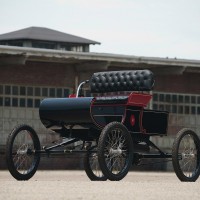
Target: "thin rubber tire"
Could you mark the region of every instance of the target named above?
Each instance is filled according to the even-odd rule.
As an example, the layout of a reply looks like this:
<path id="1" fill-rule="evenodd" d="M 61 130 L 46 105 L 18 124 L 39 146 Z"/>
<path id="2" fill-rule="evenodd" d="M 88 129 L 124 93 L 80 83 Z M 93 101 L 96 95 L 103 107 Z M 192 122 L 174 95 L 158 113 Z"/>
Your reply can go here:
<path id="1" fill-rule="evenodd" d="M 8 169 L 13 177 L 18 180 L 27 180 L 31 178 L 35 173 L 38 167 L 40 160 L 40 156 L 38 153 L 34 153 L 35 150 L 40 150 L 40 144 L 39 139 L 34 129 L 27 125 L 20 125 L 15 128 L 12 131 L 9 135 L 7 140 L 6 149 L 6 158 Z"/>
<path id="2" fill-rule="evenodd" d="M 112 122 L 107 125 L 104 128 L 101 133 L 98 144 L 98 154 L 99 164 L 101 169 L 103 173 L 109 180 L 114 181 L 118 181 L 124 178 L 127 174 L 133 161 L 133 144 L 131 136 L 126 127 L 122 124 L 118 122 Z"/>
<path id="3" fill-rule="evenodd" d="M 187 182 L 194 182 L 198 179 L 200 172 L 200 141 L 196 133 L 193 131 L 189 129 L 183 128 L 185 129 L 180 130 L 177 135 L 174 141 L 172 151 L 172 161 L 175 173 L 180 180 L 180 181 Z"/>

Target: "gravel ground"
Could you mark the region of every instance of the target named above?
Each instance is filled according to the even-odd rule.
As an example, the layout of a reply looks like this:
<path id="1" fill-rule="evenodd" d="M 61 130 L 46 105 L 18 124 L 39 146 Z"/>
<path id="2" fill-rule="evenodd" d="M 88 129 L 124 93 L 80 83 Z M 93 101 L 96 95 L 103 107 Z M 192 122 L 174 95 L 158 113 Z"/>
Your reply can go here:
<path id="1" fill-rule="evenodd" d="M 180 182 L 174 173 L 168 173 L 136 172 L 131 172 L 122 180 L 118 182 L 113 182 L 109 181 L 103 182 L 93 182 L 88 179 L 84 171 L 39 171 L 28 181 L 17 181 L 10 175 L 8 171 L 0 171 L 0 200 L 14 199 L 19 200 L 29 200 L 33 199 L 42 200 L 60 199 L 79 200 L 85 199 L 90 200 L 114 200 L 118 199 L 123 200 L 132 200 L 143 199 L 158 200 L 166 199 L 171 200 L 176 199 L 187 200 L 192 199 L 190 200 L 200 199 L 200 178 L 194 183 L 184 183 Z"/>

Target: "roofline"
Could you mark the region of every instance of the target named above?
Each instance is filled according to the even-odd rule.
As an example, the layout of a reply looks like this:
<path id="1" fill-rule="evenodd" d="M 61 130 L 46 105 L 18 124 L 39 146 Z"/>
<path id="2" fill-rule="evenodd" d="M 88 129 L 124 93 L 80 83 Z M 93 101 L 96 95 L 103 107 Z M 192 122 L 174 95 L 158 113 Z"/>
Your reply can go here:
<path id="1" fill-rule="evenodd" d="M 21 56 L 32 57 L 39 57 L 43 56 L 47 58 L 68 59 L 88 60 L 99 61 L 116 62 L 127 63 L 142 64 L 172 66 L 173 66 L 195 67 L 200 68 L 200 60 L 181 59 L 173 58 L 148 57 L 140 56 L 129 55 L 115 54 L 105 53 L 83 52 L 78 52 L 68 51 L 56 50 L 44 49 L 36 48 L 20 47 L 8 46 L 0 45 L 0 56 L 5 55 Z"/>
<path id="2" fill-rule="evenodd" d="M 100 45 L 102 43 L 90 40 L 90 42 L 72 42 L 57 40 L 52 41 L 52 40 L 39 39 L 31 37 L 30 38 L 28 37 L 17 37 L 19 38 L 7 39 L 0 39 L 0 41 L 8 41 L 6 42 L 13 41 L 20 41 L 18 40 L 23 41 L 27 41 L 25 40 L 32 41 L 40 41 L 45 42 L 58 43 L 73 44 L 87 44 L 91 45 L 90 44 L 94 45 L 96 44 Z"/>
<path id="3" fill-rule="evenodd" d="M 80 44 L 101 44 L 100 42 L 89 39 L 75 35 L 71 34 L 56 30 L 50 28 L 42 27 L 32 26 L 30 27 L 24 28 L 19 30 L 13 31 L 6 33 L 0 34 L 0 41 L 23 40 L 37 40 L 44 41 L 55 42 L 73 43 L 77 43 L 76 40 L 85 40 L 81 42 L 77 42 Z M 64 37 L 70 37 L 77 38 L 73 41 L 67 40 L 60 40 L 60 38 L 59 37 L 55 39 L 55 38 L 52 40 L 46 40 L 45 33 L 43 38 L 43 36 L 39 38 L 29 34 L 24 36 L 22 33 L 22 36 L 10 36 L 10 34 L 14 34 L 25 31 L 29 30 L 29 32 L 33 31 L 33 29 L 37 31 L 48 31 L 52 32 L 52 31 L 57 34 L 62 34 L 66 36 Z"/>

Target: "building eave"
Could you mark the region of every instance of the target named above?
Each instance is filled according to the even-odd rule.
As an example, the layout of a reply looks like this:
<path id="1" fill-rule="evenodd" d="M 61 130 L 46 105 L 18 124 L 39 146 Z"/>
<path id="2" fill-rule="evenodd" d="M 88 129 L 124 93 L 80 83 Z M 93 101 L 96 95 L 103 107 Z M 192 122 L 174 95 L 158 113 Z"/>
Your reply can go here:
<path id="1" fill-rule="evenodd" d="M 81 52 L 54 50 L 34 48 L 18 47 L 0 45 L 0 61 L 7 57 L 7 58 L 11 56 L 14 57 L 20 57 L 25 59 L 25 62 L 22 58 L 24 64 L 26 61 L 54 62 L 67 63 L 79 63 L 81 68 L 81 63 L 95 63 L 102 62 L 107 63 L 110 67 L 129 68 L 133 67 L 142 68 L 147 68 L 154 69 L 165 68 L 169 71 L 176 68 L 180 68 L 181 71 L 189 70 L 189 68 L 200 71 L 200 60 L 178 59 L 154 57 L 150 57 L 136 56 L 116 54 L 103 53 Z"/>

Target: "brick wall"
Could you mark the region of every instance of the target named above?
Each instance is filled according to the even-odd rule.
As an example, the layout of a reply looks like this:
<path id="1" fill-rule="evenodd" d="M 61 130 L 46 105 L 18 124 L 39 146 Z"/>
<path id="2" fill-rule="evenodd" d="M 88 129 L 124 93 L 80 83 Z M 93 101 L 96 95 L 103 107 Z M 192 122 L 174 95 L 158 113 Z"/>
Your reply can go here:
<path id="1" fill-rule="evenodd" d="M 65 87 L 63 86 L 72 87 L 73 89 L 74 85 L 75 71 L 73 67 L 73 66 L 67 64 L 53 63 L 28 62 L 27 61 L 26 65 L 20 65 L 22 66 L 14 65 L 7 65 L 1 66 L 0 71 L 0 83 L 6 84 L 9 83 L 9 84 L 24 85 L 46 86 Z"/>
<path id="2" fill-rule="evenodd" d="M 199 85 L 200 81 L 200 74 L 196 73 L 184 73 L 183 75 L 179 75 L 159 76 L 155 76 L 155 87 L 154 89 L 158 91 L 169 92 L 185 93 L 194 94 L 200 94 L 200 89 Z"/>

